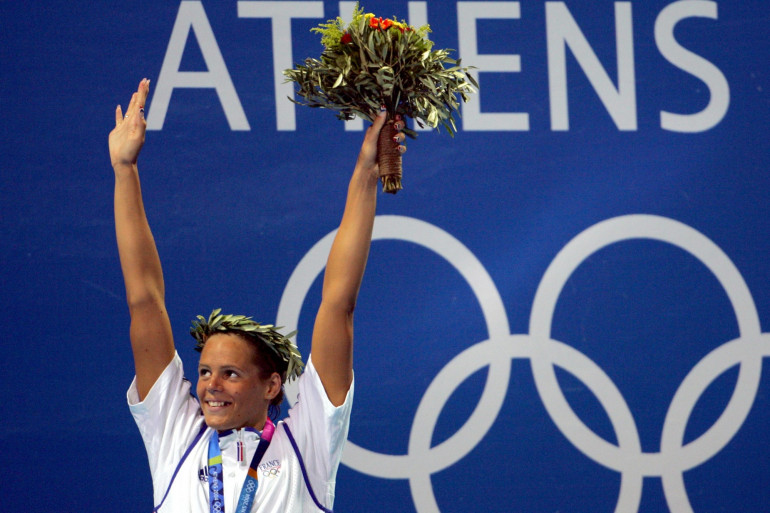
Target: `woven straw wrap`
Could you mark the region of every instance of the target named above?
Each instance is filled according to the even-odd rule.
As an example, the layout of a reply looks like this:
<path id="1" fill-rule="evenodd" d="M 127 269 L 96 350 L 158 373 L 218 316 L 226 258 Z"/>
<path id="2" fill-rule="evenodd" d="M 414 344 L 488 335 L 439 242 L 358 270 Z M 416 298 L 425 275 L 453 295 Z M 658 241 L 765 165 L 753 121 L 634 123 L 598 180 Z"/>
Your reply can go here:
<path id="1" fill-rule="evenodd" d="M 395 194 L 402 188 L 401 182 L 402 172 L 402 157 L 398 147 L 399 145 L 393 139 L 399 133 L 394 127 L 394 120 L 389 120 L 383 127 L 379 135 L 378 142 L 378 161 L 380 178 L 382 182 L 384 192 Z"/>

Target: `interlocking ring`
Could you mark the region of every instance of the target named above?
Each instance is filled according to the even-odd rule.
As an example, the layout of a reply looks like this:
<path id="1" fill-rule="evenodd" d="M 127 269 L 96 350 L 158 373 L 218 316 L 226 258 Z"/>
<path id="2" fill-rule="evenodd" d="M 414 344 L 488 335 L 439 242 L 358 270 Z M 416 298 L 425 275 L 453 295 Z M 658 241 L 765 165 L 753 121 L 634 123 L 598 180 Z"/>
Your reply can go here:
<path id="1" fill-rule="evenodd" d="M 480 304 L 490 339 L 472 345 L 453 358 L 432 381 L 419 404 L 411 428 L 407 455 L 390 455 L 373 452 L 348 441 L 343 462 L 356 470 L 376 477 L 409 480 L 417 512 L 439 512 L 430 478 L 432 474 L 451 466 L 468 454 L 486 435 L 501 408 L 508 385 L 511 364 L 503 358 L 530 358 L 537 391 L 555 425 L 576 448 L 593 460 L 622 474 L 616 512 L 638 511 L 644 477 L 660 477 L 672 513 L 692 513 L 682 474 L 714 457 L 736 434 L 748 415 L 758 390 L 763 357 L 770 356 L 770 335 L 762 333 L 754 301 L 739 271 L 717 245 L 694 229 L 674 220 L 653 215 L 629 215 L 606 220 L 582 232 L 564 247 L 549 266 L 535 294 L 528 334 L 510 334 L 507 316 L 498 291 L 483 266 L 467 248 L 449 234 L 425 222 L 402 216 L 377 216 L 372 240 L 402 240 L 424 246 L 447 260 L 465 278 Z M 740 332 L 739 338 L 725 343 L 708 354 L 688 373 L 672 399 L 663 425 L 660 453 L 643 452 L 633 415 L 618 388 L 599 366 L 575 348 L 551 338 L 551 323 L 556 303 L 568 278 L 586 258 L 608 245 L 632 239 L 649 239 L 668 243 L 686 251 L 702 262 L 723 286 L 734 309 Z M 288 281 L 278 308 L 277 323 L 291 329 L 298 325 L 301 306 L 314 280 L 323 270 L 336 230 L 319 241 L 302 259 Z M 616 446 L 595 434 L 570 408 L 555 377 L 554 366 L 562 367 L 585 384 L 597 398 L 611 421 L 618 442 Z M 442 444 L 430 446 L 440 412 L 456 388 L 478 370 L 490 367 L 480 401 L 463 426 Z M 715 424 L 696 439 L 683 446 L 686 424 L 699 398 L 716 378 L 735 365 L 739 365 L 738 379 L 731 400 Z M 296 402 L 296 387 L 290 384 L 286 389 L 289 402 Z"/>

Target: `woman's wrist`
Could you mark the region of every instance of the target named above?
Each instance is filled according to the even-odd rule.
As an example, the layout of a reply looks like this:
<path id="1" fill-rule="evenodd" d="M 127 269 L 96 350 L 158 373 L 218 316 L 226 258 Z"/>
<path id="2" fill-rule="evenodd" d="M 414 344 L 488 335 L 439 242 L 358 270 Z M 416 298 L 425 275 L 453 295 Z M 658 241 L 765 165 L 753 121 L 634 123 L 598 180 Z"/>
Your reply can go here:
<path id="1" fill-rule="evenodd" d="M 379 179 L 379 173 L 377 165 L 364 165 L 359 163 L 354 170 L 353 176 L 355 181 L 367 188 L 372 187 L 376 187 Z"/>
<path id="2" fill-rule="evenodd" d="M 136 163 L 124 162 L 117 162 L 112 164 L 113 169 L 115 173 L 116 177 L 127 176 L 133 175 L 138 173 L 138 168 Z"/>

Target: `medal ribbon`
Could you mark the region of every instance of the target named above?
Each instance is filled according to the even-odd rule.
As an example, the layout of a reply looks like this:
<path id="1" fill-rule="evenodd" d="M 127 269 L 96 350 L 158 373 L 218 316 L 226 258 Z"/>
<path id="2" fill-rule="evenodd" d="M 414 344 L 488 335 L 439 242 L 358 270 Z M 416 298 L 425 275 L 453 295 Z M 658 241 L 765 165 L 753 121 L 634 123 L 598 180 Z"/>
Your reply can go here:
<path id="1" fill-rule="evenodd" d="M 261 435 L 259 443 L 251 462 L 240 493 L 236 513 L 249 513 L 258 488 L 258 479 L 257 468 L 270 443 L 276 427 L 268 417 Z M 210 439 L 208 453 L 209 479 L 209 491 L 210 513 L 225 513 L 223 492 L 224 492 L 223 480 L 222 457 L 219 442 L 218 432 L 214 431 Z"/>

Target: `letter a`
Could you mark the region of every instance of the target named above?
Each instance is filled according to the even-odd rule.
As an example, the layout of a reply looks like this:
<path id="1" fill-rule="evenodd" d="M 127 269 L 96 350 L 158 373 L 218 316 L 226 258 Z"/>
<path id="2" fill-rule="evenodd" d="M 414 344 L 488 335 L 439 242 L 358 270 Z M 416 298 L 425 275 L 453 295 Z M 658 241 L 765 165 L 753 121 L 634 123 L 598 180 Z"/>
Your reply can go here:
<path id="1" fill-rule="evenodd" d="M 216 90 L 231 130 L 251 130 L 249 125 L 203 7 L 201 1 L 182 1 L 177 15 L 148 114 L 147 123 L 147 130 L 162 130 L 171 96 L 174 88 L 212 88 Z M 186 72 L 179 71 L 186 42 L 192 29 L 193 29 L 208 71 Z"/>

